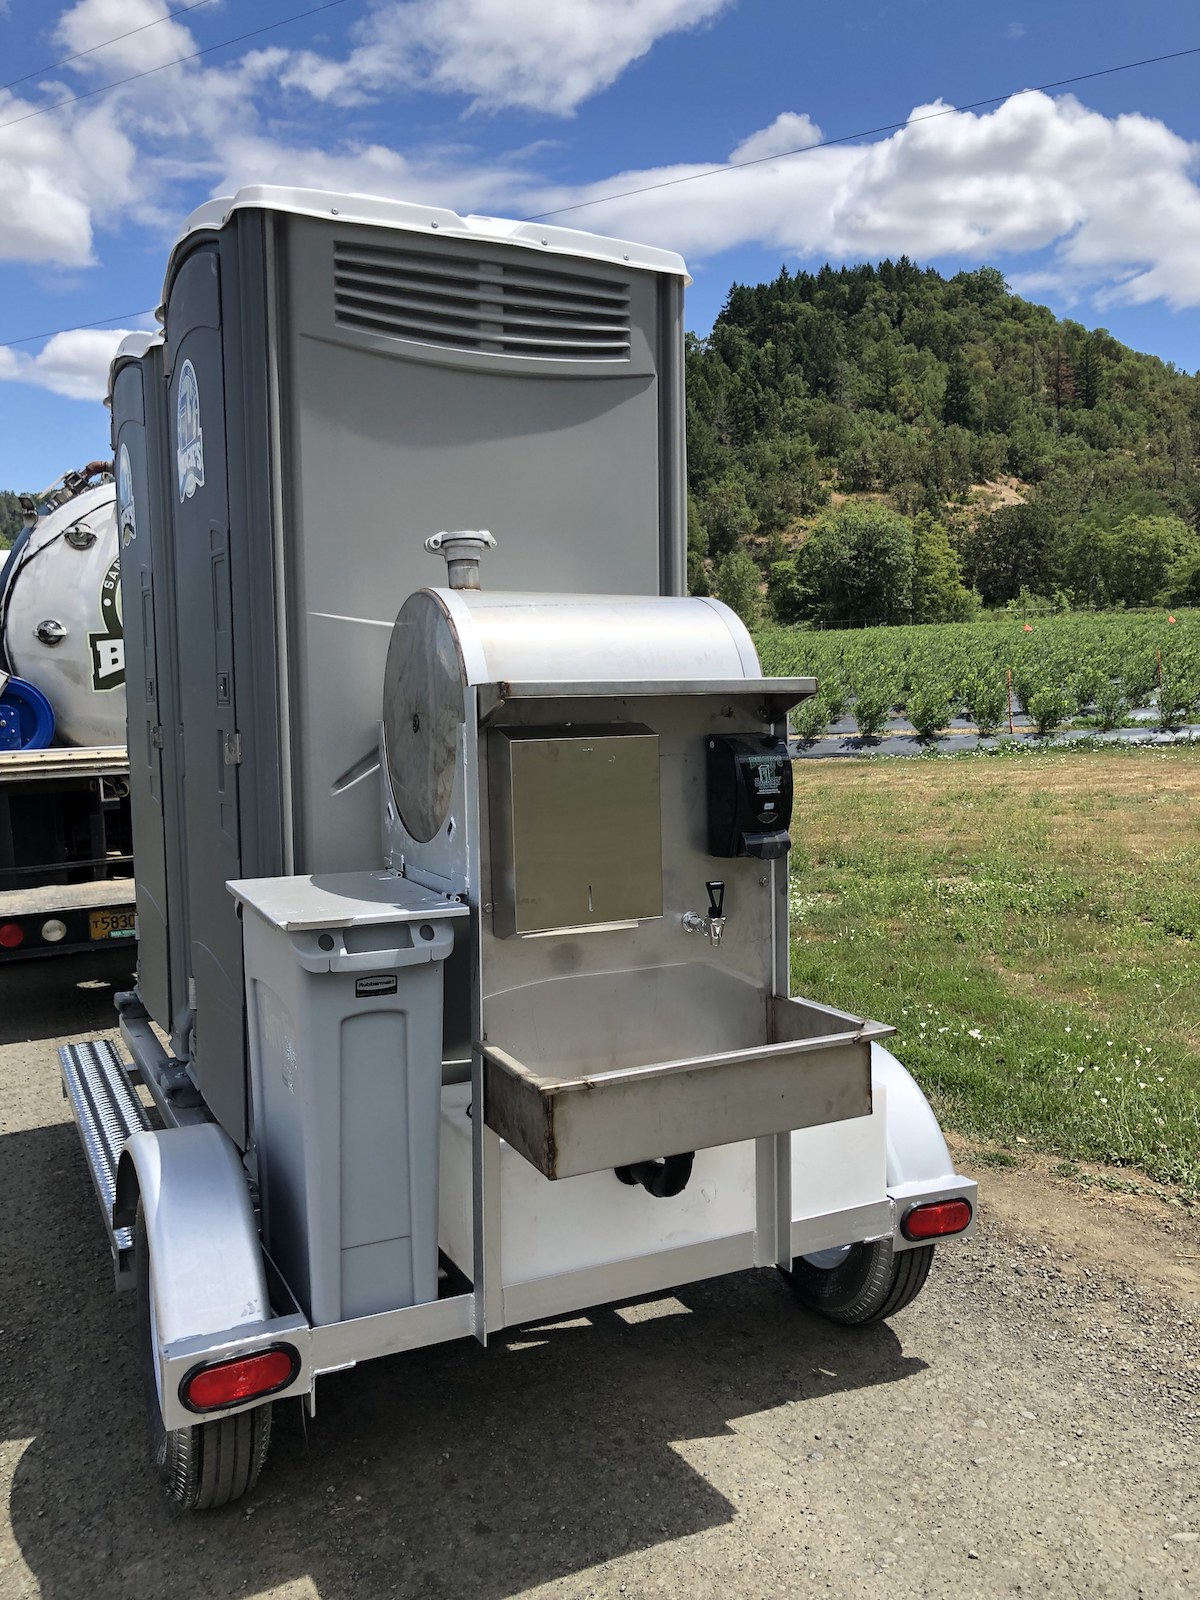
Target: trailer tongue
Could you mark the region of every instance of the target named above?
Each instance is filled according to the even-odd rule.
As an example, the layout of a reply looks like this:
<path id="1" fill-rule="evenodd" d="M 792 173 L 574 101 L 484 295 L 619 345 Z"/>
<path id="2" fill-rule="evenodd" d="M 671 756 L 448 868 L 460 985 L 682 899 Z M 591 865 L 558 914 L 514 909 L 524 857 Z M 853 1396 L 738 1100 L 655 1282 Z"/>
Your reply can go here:
<path id="1" fill-rule="evenodd" d="M 788 994 L 789 710 L 816 690 L 814 679 L 766 679 L 739 618 L 714 600 L 683 598 L 682 262 L 622 241 L 349 196 L 253 188 L 194 215 L 167 269 L 163 339 L 122 347 L 112 371 L 113 432 L 128 539 L 123 556 L 141 949 L 138 988 L 118 1001 L 128 1062 L 101 1044 L 65 1048 L 62 1069 L 111 1236 L 118 1283 L 137 1287 L 155 1458 L 182 1505 L 212 1507 L 247 1491 L 265 1459 L 273 1399 L 297 1395 L 314 1411 L 318 1378 L 362 1361 L 750 1267 L 779 1266 L 805 1306 L 850 1323 L 892 1314 L 921 1289 L 937 1239 L 970 1231 L 975 1185 L 955 1172 L 932 1111 L 884 1043 L 893 1028 Z"/>

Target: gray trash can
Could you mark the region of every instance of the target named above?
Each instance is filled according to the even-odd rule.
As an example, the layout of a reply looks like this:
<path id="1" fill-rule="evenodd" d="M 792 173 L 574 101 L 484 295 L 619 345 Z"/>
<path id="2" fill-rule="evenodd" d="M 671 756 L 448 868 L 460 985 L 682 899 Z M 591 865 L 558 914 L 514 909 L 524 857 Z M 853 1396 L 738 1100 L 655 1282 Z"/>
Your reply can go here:
<path id="1" fill-rule="evenodd" d="M 252 1096 L 251 1127 L 263 1197 L 264 1244 L 314 1326 L 437 1299 L 438 1167 L 442 1050 L 443 964 L 454 942 L 453 919 L 466 917 L 468 908 L 383 871 L 235 881 L 228 886 L 242 908 Z"/>

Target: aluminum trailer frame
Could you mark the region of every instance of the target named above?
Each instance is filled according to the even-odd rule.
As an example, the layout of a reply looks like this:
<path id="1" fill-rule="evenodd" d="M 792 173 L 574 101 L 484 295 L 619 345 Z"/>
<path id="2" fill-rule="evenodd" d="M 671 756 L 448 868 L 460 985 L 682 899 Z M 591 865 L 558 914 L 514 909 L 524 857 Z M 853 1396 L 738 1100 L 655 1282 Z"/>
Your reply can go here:
<path id="1" fill-rule="evenodd" d="M 311 1325 L 268 1259 L 254 1267 L 258 1238 L 248 1185 L 230 1141 L 212 1121 L 188 1112 L 165 1133 L 148 1132 L 144 1112 L 131 1112 L 123 1139 L 110 1105 L 99 1111 L 80 1085 L 105 1078 L 112 1101 L 137 1102 L 130 1078 L 159 1082 L 163 1060 L 136 1025 L 123 1031 L 135 1063 L 127 1068 L 111 1046 L 97 1063 L 95 1046 L 66 1046 L 60 1052 L 62 1070 L 91 1169 L 111 1174 L 96 1184 L 112 1247 L 118 1288 L 131 1288 L 131 1230 L 139 1197 L 155 1193 L 154 1230 L 159 1203 L 168 1195 L 172 1217 L 192 1216 L 191 1245 L 203 1252 L 206 1241 L 220 1240 L 222 1300 L 207 1318 L 220 1324 L 198 1333 L 163 1338 L 156 1352 L 165 1426 L 180 1429 L 198 1421 L 180 1399 L 181 1382 L 199 1366 L 286 1345 L 298 1355 L 294 1378 L 269 1398 L 301 1397 L 315 1414 L 317 1380 L 377 1358 L 472 1336 L 483 1344 L 507 1328 L 753 1268 L 790 1267 L 793 1257 L 857 1241 L 889 1240 L 897 1253 L 914 1247 L 901 1228 L 913 1206 L 960 1197 L 975 1205 L 976 1183 L 957 1174 L 925 1098 L 900 1063 L 879 1044 L 870 1045 L 876 1119 L 887 1129 L 887 1189 L 877 1200 L 792 1219 L 793 1134 L 783 1134 L 754 1141 L 754 1217 L 751 1229 L 728 1237 L 665 1249 L 611 1264 L 532 1278 L 511 1277 L 504 1266 L 501 1185 L 504 1143 L 482 1118 L 471 1118 L 473 1257 L 468 1265 L 476 1280 L 467 1292 L 454 1292 L 451 1278 L 439 1300 L 322 1326 Z M 197 1326 L 195 1258 L 176 1234 L 166 1258 L 186 1263 L 162 1285 L 165 1326 Z M 271 1312 L 252 1320 L 215 1314 L 262 1297 L 261 1275 L 267 1283 Z M 470 1093 L 483 1104 L 483 1052 L 473 1062 Z M 205 1414 L 208 1421 L 234 1415 L 262 1402 L 256 1400 Z M 200 1136 L 199 1160 L 179 1151 Z"/>

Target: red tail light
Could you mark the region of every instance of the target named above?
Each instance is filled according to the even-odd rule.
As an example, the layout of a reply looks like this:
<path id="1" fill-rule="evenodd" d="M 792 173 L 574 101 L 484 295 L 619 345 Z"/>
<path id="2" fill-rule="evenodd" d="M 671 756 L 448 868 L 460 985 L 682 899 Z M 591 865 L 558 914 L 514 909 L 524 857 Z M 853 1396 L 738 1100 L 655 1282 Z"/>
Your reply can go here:
<path id="1" fill-rule="evenodd" d="M 243 1357 L 202 1366 L 187 1374 L 180 1386 L 180 1399 L 188 1409 L 198 1412 L 216 1410 L 266 1396 L 286 1387 L 295 1377 L 300 1367 L 299 1355 L 293 1347 L 281 1345 Z"/>
<path id="2" fill-rule="evenodd" d="M 12 922 L 0 923 L 0 948 L 11 950 L 20 946 L 24 941 L 24 931 L 18 923 Z"/>
<path id="3" fill-rule="evenodd" d="M 912 1241 L 925 1240 L 949 1236 L 960 1233 L 968 1227 L 972 1218 L 972 1206 L 963 1197 L 915 1206 L 907 1212 L 901 1223 L 901 1230 L 905 1238 Z"/>

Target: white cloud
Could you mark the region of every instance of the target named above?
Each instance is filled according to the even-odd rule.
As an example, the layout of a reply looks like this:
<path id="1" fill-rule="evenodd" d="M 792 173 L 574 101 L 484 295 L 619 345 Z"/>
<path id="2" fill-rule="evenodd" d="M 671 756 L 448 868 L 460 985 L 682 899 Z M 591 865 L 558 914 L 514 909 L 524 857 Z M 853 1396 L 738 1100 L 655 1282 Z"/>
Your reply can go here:
<path id="1" fill-rule="evenodd" d="M 708 23 L 734 0 L 406 0 L 384 0 L 356 30 L 356 48 L 341 62 L 307 51 L 295 53 L 280 80 L 322 99 L 343 103 L 401 86 L 470 96 L 476 109 L 518 108 L 564 116 L 572 114 L 583 101 L 612 84 L 629 65 L 646 54 L 660 38 Z"/>
<path id="2" fill-rule="evenodd" d="M 103 400 L 107 387 L 109 365 L 121 341 L 132 330 L 73 330 L 51 338 L 37 355 L 0 346 L 0 379 L 30 383 L 65 397 L 95 403 Z"/>
<path id="3" fill-rule="evenodd" d="M 916 109 L 908 126 L 878 143 L 810 149 L 806 154 L 608 202 L 601 197 L 709 170 L 700 166 L 629 171 L 587 186 L 543 190 L 528 207 L 539 212 L 582 202 L 596 202 L 559 218 L 564 224 L 640 238 L 700 257 L 739 245 L 756 244 L 803 257 L 857 258 L 901 254 L 982 261 L 1051 248 L 1055 283 L 1125 300 L 1163 299 L 1175 307 L 1200 305 L 1200 189 L 1196 181 L 1200 150 L 1154 119 L 1138 115 L 1107 118 L 1066 95 L 1058 100 L 1037 92 L 1014 97 L 985 115 L 952 111 L 938 103 Z M 737 159 L 775 136 L 778 120 L 738 146 Z"/>
<path id="4" fill-rule="evenodd" d="M 608 87 L 630 64 L 647 53 L 659 38 L 711 19 L 726 6 L 728 0 L 420 0 L 416 6 L 390 12 L 399 23 L 411 21 L 426 64 L 427 80 L 435 87 L 470 93 L 484 106 L 518 106 L 566 114 L 599 90 Z"/>
<path id="5" fill-rule="evenodd" d="M 65 53 L 95 52 L 72 64 L 76 71 L 91 73 L 108 79 L 156 68 L 193 52 L 198 47 L 188 28 L 176 21 L 168 21 L 169 7 L 160 0 L 81 0 L 61 15 L 52 36 Z"/>
<path id="6" fill-rule="evenodd" d="M 332 151 L 313 146 L 284 145 L 262 135 L 225 136 L 218 144 L 222 178 L 215 191 L 227 194 L 254 182 L 324 189 L 334 192 L 378 195 L 459 210 L 518 208 L 533 179 L 528 171 L 502 160 L 487 161 L 462 150 L 428 151 L 410 157 L 383 145 L 347 145 Z"/>
<path id="7" fill-rule="evenodd" d="M 222 170 L 216 146 L 235 131 L 254 129 L 258 123 L 256 99 L 265 79 L 272 82 L 288 52 L 264 50 L 250 52 L 229 66 L 171 65 L 133 84 L 56 109 L 72 93 L 69 83 L 43 81 L 23 99 L 0 90 L 0 260 L 73 268 L 95 264 L 97 230 L 115 231 L 132 221 L 171 233 L 189 205 L 179 197 L 210 175 L 214 183 Z M 162 0 L 82 0 L 61 18 L 56 40 L 61 48 L 83 48 L 166 14 Z M 170 21 L 74 65 L 73 70 L 102 77 L 145 71 L 195 45 L 189 32 Z"/>
<path id="8" fill-rule="evenodd" d="M 27 116 L 37 105 L 0 92 L 0 260 L 80 266 L 93 261 L 93 221 L 96 211 L 117 210 L 132 200 L 137 190 L 135 145 L 119 125 L 118 109 L 110 103 L 86 107 L 72 118 Z"/>
<path id="9" fill-rule="evenodd" d="M 822 142 L 823 132 L 806 113 L 783 112 L 769 126 L 753 134 L 734 149 L 729 158 L 731 164 L 748 163 L 811 147 Z"/>

